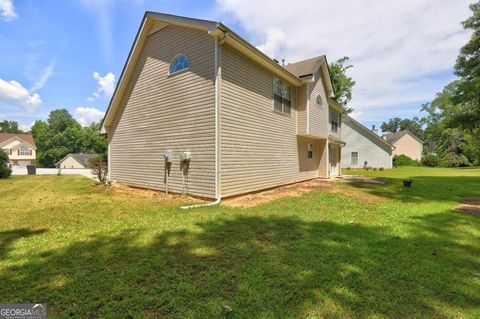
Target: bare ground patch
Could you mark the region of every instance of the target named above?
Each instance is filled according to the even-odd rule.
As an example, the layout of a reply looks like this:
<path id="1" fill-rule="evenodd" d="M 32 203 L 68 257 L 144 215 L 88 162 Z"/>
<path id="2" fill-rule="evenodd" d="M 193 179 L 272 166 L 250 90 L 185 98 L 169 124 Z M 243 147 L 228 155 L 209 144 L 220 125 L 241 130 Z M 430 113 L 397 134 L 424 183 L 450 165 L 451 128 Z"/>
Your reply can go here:
<path id="1" fill-rule="evenodd" d="M 149 199 L 162 200 L 168 200 L 181 201 L 187 199 L 190 201 L 201 203 L 204 202 L 203 200 L 186 195 L 170 193 L 168 195 L 164 192 L 159 190 L 154 190 L 135 187 L 120 183 L 116 183 L 112 184 L 111 189 L 113 192 L 124 195 L 140 197 Z"/>
<path id="2" fill-rule="evenodd" d="M 455 209 L 457 212 L 470 215 L 476 216 L 480 216 L 480 197 L 471 197 L 463 200 Z"/>
<path id="3" fill-rule="evenodd" d="M 270 202 L 284 197 L 297 196 L 316 190 L 321 189 L 328 192 L 333 193 L 360 200 L 367 203 L 372 203 L 385 202 L 386 200 L 381 197 L 369 194 L 361 190 L 356 189 L 347 184 L 340 183 L 336 180 L 316 179 L 279 187 L 272 189 L 253 193 L 241 196 L 226 199 L 222 201 L 222 204 L 233 207 L 252 207 Z"/>

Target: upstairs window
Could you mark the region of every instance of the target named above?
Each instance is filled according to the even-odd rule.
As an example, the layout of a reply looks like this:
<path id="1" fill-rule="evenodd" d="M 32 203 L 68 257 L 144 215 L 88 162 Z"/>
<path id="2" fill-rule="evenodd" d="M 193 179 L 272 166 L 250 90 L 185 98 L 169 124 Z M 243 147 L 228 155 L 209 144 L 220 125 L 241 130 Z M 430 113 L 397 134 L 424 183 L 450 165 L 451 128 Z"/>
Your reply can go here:
<path id="1" fill-rule="evenodd" d="M 331 111 L 330 114 L 330 120 L 331 126 L 330 130 L 331 132 L 336 133 L 338 132 L 339 120 L 339 114 L 335 112 Z"/>
<path id="2" fill-rule="evenodd" d="M 274 110 L 283 113 L 287 114 L 291 114 L 291 87 L 287 84 L 280 80 L 274 77 L 273 82 L 274 105 Z"/>
<path id="3" fill-rule="evenodd" d="M 24 156 L 28 156 L 30 155 L 30 151 L 28 147 L 22 146 L 19 151 L 19 155 Z"/>
<path id="4" fill-rule="evenodd" d="M 358 152 L 351 152 L 351 165 L 358 165 Z"/>
<path id="5" fill-rule="evenodd" d="M 172 74 L 177 73 L 181 71 L 185 70 L 189 68 L 189 61 L 188 57 L 184 54 L 180 54 L 173 59 L 170 65 L 169 73 Z"/>
<path id="6" fill-rule="evenodd" d="M 307 145 L 307 157 L 308 159 L 312 159 L 313 157 L 313 144 L 309 143 Z"/>

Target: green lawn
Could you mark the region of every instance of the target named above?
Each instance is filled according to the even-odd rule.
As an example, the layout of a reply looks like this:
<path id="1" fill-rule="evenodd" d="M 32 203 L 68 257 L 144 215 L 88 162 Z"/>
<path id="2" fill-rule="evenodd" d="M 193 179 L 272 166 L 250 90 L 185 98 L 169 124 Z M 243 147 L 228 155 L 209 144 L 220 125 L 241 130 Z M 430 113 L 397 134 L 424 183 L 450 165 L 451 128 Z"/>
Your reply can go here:
<path id="1" fill-rule="evenodd" d="M 341 184 L 335 193 L 321 189 L 296 197 L 290 197 L 252 208 L 244 209 L 221 206 L 184 211 L 177 207 L 188 200 L 165 200 L 162 195 L 144 196 L 122 193 L 101 187 L 92 187 L 92 180 L 71 176 L 20 176 L 0 181 L 0 303 L 46 302 L 51 318 L 163 318 L 418 318 L 480 318 L 480 217 L 459 214 L 452 210 L 463 197 L 480 196 L 480 169 L 401 168 L 390 171 L 349 171 L 345 173 L 387 177 L 388 184 L 364 186 Z M 403 189 L 401 179 L 411 176 L 414 180 L 412 189 Z M 227 315 L 222 306 L 229 306 L 233 311 Z"/>

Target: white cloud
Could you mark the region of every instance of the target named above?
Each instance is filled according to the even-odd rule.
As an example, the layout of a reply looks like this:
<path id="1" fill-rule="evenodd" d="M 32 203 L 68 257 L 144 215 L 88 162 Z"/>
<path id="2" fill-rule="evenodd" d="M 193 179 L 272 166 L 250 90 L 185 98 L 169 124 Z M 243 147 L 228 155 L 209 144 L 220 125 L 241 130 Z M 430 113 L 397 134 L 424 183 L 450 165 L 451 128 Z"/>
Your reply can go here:
<path id="1" fill-rule="evenodd" d="M 93 123 L 96 123 L 103 119 L 105 113 L 95 108 L 89 107 L 77 107 L 74 112 L 74 116 L 77 121 L 83 126 L 88 126 Z"/>
<path id="2" fill-rule="evenodd" d="M 470 34 L 462 29 L 460 22 L 472 14 L 468 7 L 471 0 L 394 0 L 390 1 L 376 0 L 302 0 L 301 5 L 296 1 L 278 0 L 217 0 L 227 23 L 238 22 L 246 32 L 250 41 L 267 54 L 278 59 L 285 58 L 287 63 L 293 62 L 326 53 L 330 63 L 343 56 L 349 56 L 354 67 L 348 71 L 356 82 L 351 103 L 358 113 L 377 107 L 377 118 L 388 117 L 392 106 L 409 103 L 418 103 L 419 107 L 423 101 L 433 99 L 436 93 L 453 77 L 448 75 L 452 69 L 459 49 L 469 38 Z"/>
<path id="3" fill-rule="evenodd" d="M 17 18 L 19 17 L 15 11 L 15 8 L 13 4 L 12 0 L 0 0 L 0 14 L 2 17 L 4 21 L 11 21 Z"/>
<path id="4" fill-rule="evenodd" d="M 19 124 L 19 128 L 23 131 L 26 132 L 30 131 L 32 127 L 35 123 L 35 121 L 34 121 L 29 124 Z"/>
<path id="5" fill-rule="evenodd" d="M 103 96 L 107 98 L 111 98 L 115 89 L 115 76 L 113 73 L 109 72 L 104 76 L 102 77 L 99 72 L 94 72 L 92 77 L 96 80 L 98 85 L 96 91 L 92 93 L 92 96 L 87 98 L 88 101 L 93 101 Z"/>
<path id="6" fill-rule="evenodd" d="M 19 83 L 15 81 L 10 81 L 8 82 L 0 79 L 0 101 L 8 102 L 12 102 L 16 105 L 21 107 L 29 113 L 35 113 L 37 108 L 42 105 L 42 102 L 39 95 L 36 93 L 30 94 L 26 88 Z"/>
<path id="7" fill-rule="evenodd" d="M 54 68 L 56 63 L 56 60 L 52 60 L 50 64 L 42 70 L 42 71 L 39 77 L 34 83 L 31 89 L 29 91 L 34 92 L 42 88 L 47 82 L 53 73 Z"/>

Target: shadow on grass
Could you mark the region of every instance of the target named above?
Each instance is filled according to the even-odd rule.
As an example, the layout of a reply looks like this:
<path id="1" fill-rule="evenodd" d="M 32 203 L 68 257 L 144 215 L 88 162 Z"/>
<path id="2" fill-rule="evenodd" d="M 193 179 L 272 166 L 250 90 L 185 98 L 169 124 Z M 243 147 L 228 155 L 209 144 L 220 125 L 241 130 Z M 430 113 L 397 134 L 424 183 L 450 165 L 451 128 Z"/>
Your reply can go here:
<path id="1" fill-rule="evenodd" d="M 66 248 L 30 256 L 28 262 L 8 268 L 0 274 L 0 301 L 5 302 L 47 302 L 51 317 L 95 318 L 100 317 L 179 317 L 215 318 L 222 316 L 222 304 L 234 309 L 228 317 L 242 318 L 277 317 L 365 317 L 375 315 L 394 318 L 407 317 L 447 317 L 446 306 L 471 314 L 480 302 L 479 285 L 473 278 L 479 267 L 478 248 L 464 243 L 469 241 L 468 234 L 453 230 L 465 220 L 455 214 L 441 213 L 411 220 L 412 228 L 421 229 L 408 237 L 391 236 L 386 228 L 328 222 L 306 222 L 291 218 L 265 217 L 241 217 L 230 220 L 220 220 L 198 224 L 199 231 L 163 232 L 147 243 L 139 244 L 143 231 L 129 231 L 117 236 L 97 236 L 86 241 L 73 243 Z"/>
<path id="2" fill-rule="evenodd" d="M 44 233 L 48 231 L 46 229 L 32 230 L 26 228 L 17 229 L 6 231 L 0 231 L 0 258 L 5 258 L 14 242 L 19 239 L 36 235 Z"/>
<path id="3" fill-rule="evenodd" d="M 480 196 L 480 177 L 475 177 L 457 176 L 453 177 L 425 176 L 411 176 L 413 182 L 411 187 L 407 188 L 403 186 L 403 178 L 385 178 L 388 182 L 384 185 L 362 184 L 350 184 L 373 195 L 399 200 L 403 202 L 407 202 L 418 203 L 430 201 L 449 201 L 458 202 L 466 197 L 473 196 Z"/>

